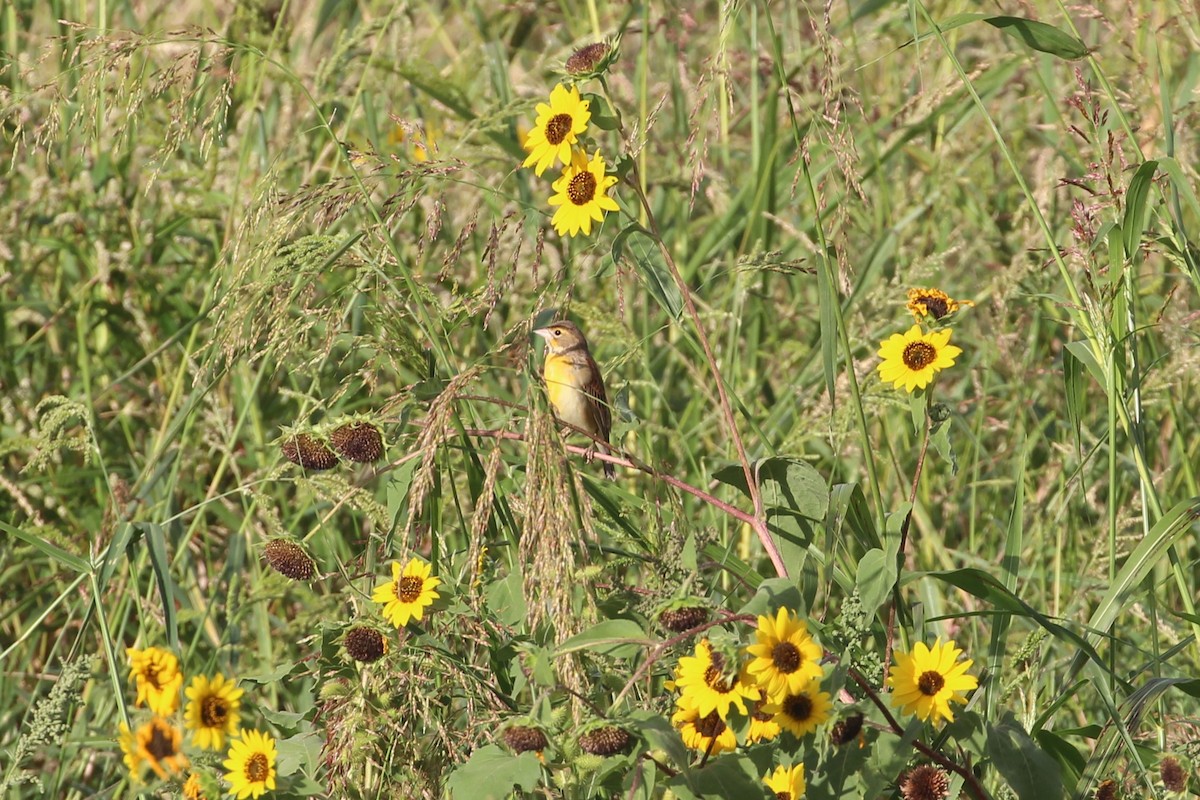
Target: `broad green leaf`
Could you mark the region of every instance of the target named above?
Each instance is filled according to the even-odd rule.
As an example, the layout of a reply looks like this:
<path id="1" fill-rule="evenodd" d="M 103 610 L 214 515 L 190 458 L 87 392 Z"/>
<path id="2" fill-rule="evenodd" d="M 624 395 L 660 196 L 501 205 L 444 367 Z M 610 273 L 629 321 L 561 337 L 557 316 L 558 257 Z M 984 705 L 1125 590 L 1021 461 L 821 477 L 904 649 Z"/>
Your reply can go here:
<path id="1" fill-rule="evenodd" d="M 738 610 L 738 614 L 771 615 L 781 607 L 786 607 L 803 616 L 806 612 L 804 600 L 793 578 L 771 578 L 761 582 L 755 594 L 743 607 Z"/>
<path id="2" fill-rule="evenodd" d="M 826 526 L 829 534 L 835 536 L 840 532 L 842 524 L 849 527 L 859 545 L 864 548 L 879 547 L 881 543 L 872 513 L 860 484 L 836 484 L 830 491 L 830 503 Z"/>
<path id="3" fill-rule="evenodd" d="M 1033 49 L 1060 57 L 1066 60 L 1076 60 L 1087 56 L 1090 50 L 1084 43 L 1075 37 L 1055 27 L 1045 23 L 1020 17 L 1006 16 L 995 16 L 983 19 L 986 23 L 1021 41 Z"/>
<path id="4" fill-rule="evenodd" d="M 789 510 L 808 520 L 821 521 L 825 518 L 829 504 L 829 492 L 825 481 L 817 470 L 805 461 L 779 455 L 752 463 L 764 505 Z M 740 490 L 749 497 L 744 472 L 740 465 L 730 465 L 717 470 L 712 474 L 715 479 Z"/>
<path id="5" fill-rule="evenodd" d="M 890 594 L 896 582 L 897 574 L 896 556 L 889 557 L 882 548 L 872 548 L 860 559 L 856 573 L 856 586 L 865 612 L 870 616 L 879 608 Z"/>
<path id="6" fill-rule="evenodd" d="M 560 656 L 580 650 L 588 650 L 616 658 L 630 658 L 637 655 L 642 649 L 654 643 L 637 622 L 625 619 L 614 619 L 600 622 L 587 630 L 568 639 L 556 648 L 555 655 Z"/>
<path id="7" fill-rule="evenodd" d="M 764 796 L 762 779 L 763 769 L 746 753 L 723 754 L 709 761 L 703 768 L 686 768 L 667 784 L 679 800 L 702 800 L 714 798 L 756 798 Z"/>
<path id="8" fill-rule="evenodd" d="M 1102 367 L 1096 359 L 1094 354 L 1088 343 L 1083 340 L 1066 343 L 1065 348 L 1083 364 L 1096 382 L 1102 387 L 1106 385 L 1105 373 Z"/>
<path id="9" fill-rule="evenodd" d="M 689 762 L 689 754 L 678 732 L 664 716 L 645 711 L 635 711 L 626 718 L 631 723 L 631 727 L 645 740 L 650 750 L 660 750 L 666 753 L 672 764 L 682 767 Z"/>
<path id="10" fill-rule="evenodd" d="M 284 739 L 276 739 L 277 755 L 277 771 L 280 776 L 287 776 L 299 771 L 311 775 L 317 772 L 321 763 L 321 752 L 324 742 L 324 736 L 316 731 L 305 731 Z"/>
<path id="11" fill-rule="evenodd" d="M 524 594 L 520 571 L 513 570 L 504 578 L 491 584 L 486 591 L 486 606 L 500 623 L 514 627 L 527 618 L 527 604 Z"/>
<path id="12" fill-rule="evenodd" d="M 930 437 L 930 443 L 934 449 L 949 465 L 951 475 L 957 475 L 958 469 L 957 455 L 950 437 L 951 426 L 948 420 L 934 424 Z"/>
<path id="13" fill-rule="evenodd" d="M 987 753 L 991 758 L 997 770 L 1021 800 L 1054 800 L 1063 796 L 1062 780 L 1057 763 L 1037 746 L 1010 712 L 1005 714 L 1004 718 L 999 724 L 989 727 L 987 742 Z"/>
<path id="14" fill-rule="evenodd" d="M 1125 255 L 1127 259 L 1133 260 L 1140 246 L 1146 224 L 1146 206 L 1151 186 L 1158 167 L 1158 161 L 1151 160 L 1140 165 L 1130 182 L 1125 199 L 1126 204 L 1121 226 L 1123 232 Z"/>
<path id="15" fill-rule="evenodd" d="M 673 278 L 656 241 L 650 232 L 637 223 L 632 223 L 620 232 L 614 239 L 611 250 L 612 259 L 616 264 L 626 257 L 626 251 L 637 267 L 643 282 L 656 301 L 677 321 L 681 318 L 683 307 L 683 300 L 679 289 Z M 639 234 L 641 238 L 635 241 L 633 234 Z"/>
<path id="16" fill-rule="evenodd" d="M 535 754 L 530 751 L 514 756 L 492 743 L 475 751 L 468 760 L 450 775 L 447 785 L 451 797 L 484 800 L 505 800 L 511 796 L 515 786 L 526 792 L 533 792 L 538 785 L 542 774 L 541 764 Z"/>

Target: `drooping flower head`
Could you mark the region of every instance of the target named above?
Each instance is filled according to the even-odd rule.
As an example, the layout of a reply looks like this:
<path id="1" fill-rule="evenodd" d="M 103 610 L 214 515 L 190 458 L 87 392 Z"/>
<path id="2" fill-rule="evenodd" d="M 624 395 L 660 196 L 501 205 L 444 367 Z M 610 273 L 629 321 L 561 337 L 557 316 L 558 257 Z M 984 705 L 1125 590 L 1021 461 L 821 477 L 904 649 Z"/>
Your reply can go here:
<path id="1" fill-rule="evenodd" d="M 618 180 L 616 176 L 607 174 L 605 162 L 598 149 L 589 162 L 585 153 L 578 153 L 576 159 L 565 167 L 560 178 L 551 185 L 556 194 L 549 199 L 550 206 L 559 206 L 552 218 L 552 223 L 559 235 L 576 236 L 581 230 L 584 235 L 590 235 L 593 221 L 602 222 L 605 211 L 615 211 L 619 208 L 615 201 L 608 195 L 608 191 Z"/>
<path id="2" fill-rule="evenodd" d="M 156 716 L 133 732 L 123 722 L 120 727 L 119 743 L 123 753 L 124 761 L 135 784 L 142 780 L 143 767 L 148 766 L 161 780 L 180 773 L 188 767 L 188 758 L 181 752 L 182 732 L 164 719 Z"/>
<path id="3" fill-rule="evenodd" d="M 808 633 L 805 621 L 794 616 L 788 608 L 781 607 L 774 616 L 758 616 L 757 643 L 746 648 L 752 659 L 746 669 L 771 699 L 800 691 L 811 681 L 819 681 L 824 673 L 820 663 L 822 649 Z"/>
<path id="4" fill-rule="evenodd" d="M 778 737 L 782 730 L 778 722 L 776 722 L 774 713 L 768 712 L 765 708 L 767 701 L 759 700 L 750 711 L 749 718 L 749 726 L 746 736 L 746 745 L 764 741 L 771 741 Z"/>
<path id="5" fill-rule="evenodd" d="M 135 682 L 137 693 L 135 705 L 145 705 L 155 714 L 161 716 L 170 716 L 179 706 L 179 691 L 183 682 L 183 676 L 179 669 L 178 659 L 173 653 L 156 647 L 150 647 L 142 651 L 131 647 L 126 650 L 130 663 L 130 679 Z"/>
<path id="6" fill-rule="evenodd" d="M 441 596 L 435 589 L 441 582 L 439 578 L 431 576 L 431 565 L 416 559 L 412 559 L 402 566 L 398 561 L 392 563 L 392 580 L 376 587 L 372 596 L 373 601 L 383 605 L 383 615 L 397 628 L 402 628 L 412 619 L 419 621 L 423 618 L 424 608 L 430 605 Z"/>
<path id="7" fill-rule="evenodd" d="M 832 708 L 831 695 L 820 690 L 817 682 L 811 682 L 798 692 L 785 694 L 782 698 L 770 703 L 764 710 L 774 712 L 774 721 L 800 739 L 813 731 L 830 717 Z"/>
<path id="8" fill-rule="evenodd" d="M 948 722 L 953 720 L 950 702 L 966 704 L 966 693 L 978 687 L 977 677 L 965 673 L 973 664 L 972 660 L 957 660 L 962 653 L 951 640 L 942 645 L 940 637 L 931 649 L 922 642 L 917 642 L 910 653 L 897 652 L 895 666 L 887 681 L 892 687 L 892 705 L 908 713 L 913 713 L 922 721 L 943 719 Z"/>
<path id="9" fill-rule="evenodd" d="M 557 160 L 566 166 L 572 162 L 572 149 L 586 129 L 591 116 L 589 101 L 582 100 L 578 88 L 573 86 L 569 90 L 560 83 L 550 93 L 549 104 L 539 103 L 536 107 L 537 115 L 534 127 L 525 139 L 524 146 L 529 153 L 522 166 L 533 166 L 538 177 Z"/>
<path id="10" fill-rule="evenodd" d="M 231 741 L 227 759 L 222 763 L 226 770 L 225 780 L 230 784 L 230 791 L 236 799 L 257 798 L 276 787 L 276 760 L 277 754 L 274 739 L 268 734 L 253 730 L 243 730 L 240 737 Z"/>
<path id="11" fill-rule="evenodd" d="M 736 749 L 737 744 L 735 735 L 732 729 L 715 711 L 701 717 L 695 707 L 680 707 L 672 717 L 672 723 L 680 731 L 684 744 L 689 748 L 713 755 Z"/>
<path id="12" fill-rule="evenodd" d="M 777 767 L 772 774 L 764 779 L 764 783 L 774 794 L 776 800 L 799 800 L 806 788 L 804 777 L 804 765 L 800 763 L 791 767 L 781 766 Z"/>
<path id="13" fill-rule="evenodd" d="M 211 680 L 205 676 L 199 675 L 194 678 L 185 693 L 189 700 L 185 709 L 185 724 L 193 733 L 193 742 L 200 748 L 219 751 L 223 749 L 225 736 L 235 736 L 238 730 L 240 699 L 244 692 L 232 680 L 227 680 L 218 672 Z"/>
<path id="14" fill-rule="evenodd" d="M 931 288 L 910 288 L 907 294 L 907 308 L 919 322 L 925 317 L 930 317 L 935 320 L 939 320 L 958 311 L 961 306 L 974 306 L 974 302 L 967 300 L 955 300 L 939 289 Z"/>
<path id="15" fill-rule="evenodd" d="M 916 389 L 922 389 L 931 383 L 936 373 L 953 365 L 956 357 L 962 353 L 961 348 L 948 344 L 951 334 L 951 328 L 924 333 L 919 325 L 914 324 L 905 334 L 894 334 L 882 342 L 878 354 L 883 360 L 877 367 L 881 380 L 911 393 Z"/>

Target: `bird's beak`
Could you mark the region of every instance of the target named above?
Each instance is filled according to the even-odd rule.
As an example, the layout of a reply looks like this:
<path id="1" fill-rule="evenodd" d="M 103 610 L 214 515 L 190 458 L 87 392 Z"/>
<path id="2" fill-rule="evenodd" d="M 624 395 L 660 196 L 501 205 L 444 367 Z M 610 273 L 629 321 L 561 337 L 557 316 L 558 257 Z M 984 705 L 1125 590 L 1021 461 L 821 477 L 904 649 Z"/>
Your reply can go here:
<path id="1" fill-rule="evenodd" d="M 550 331 L 546 328 L 532 330 L 532 333 L 544 339 L 548 340 L 550 336 Z"/>

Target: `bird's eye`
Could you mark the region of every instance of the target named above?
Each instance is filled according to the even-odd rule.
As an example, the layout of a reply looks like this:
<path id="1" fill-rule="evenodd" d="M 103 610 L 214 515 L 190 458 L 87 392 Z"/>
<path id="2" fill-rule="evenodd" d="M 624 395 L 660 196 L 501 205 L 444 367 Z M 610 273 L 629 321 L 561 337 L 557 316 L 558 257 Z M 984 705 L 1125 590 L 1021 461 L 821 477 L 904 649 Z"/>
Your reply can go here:
<path id="1" fill-rule="evenodd" d="M 553 332 L 556 337 L 561 335 L 562 331 L 561 329 L 555 329 Z"/>

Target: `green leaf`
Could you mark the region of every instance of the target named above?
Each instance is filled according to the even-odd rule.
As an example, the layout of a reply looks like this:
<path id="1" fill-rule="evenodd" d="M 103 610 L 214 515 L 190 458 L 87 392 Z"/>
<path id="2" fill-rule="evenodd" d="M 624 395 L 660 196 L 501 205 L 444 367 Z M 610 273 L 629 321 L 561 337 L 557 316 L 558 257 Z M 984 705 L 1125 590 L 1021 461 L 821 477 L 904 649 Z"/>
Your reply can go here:
<path id="1" fill-rule="evenodd" d="M 1103 370 L 1086 340 L 1066 343 L 1065 348 L 1085 366 L 1099 386 L 1105 386 L 1106 382 Z"/>
<path id="2" fill-rule="evenodd" d="M 790 578 L 771 578 L 761 582 L 757 589 L 755 594 L 744 606 L 737 611 L 739 615 L 752 614 L 757 616 L 764 615 L 771 615 L 781 607 L 786 607 L 802 614 L 805 608 L 803 598 L 794 580 Z"/>
<path id="3" fill-rule="evenodd" d="M 600 622 L 587 630 L 568 639 L 556 648 L 555 655 L 560 656 L 580 650 L 588 650 L 616 658 L 630 658 L 636 656 L 644 648 L 654 643 L 637 622 L 625 619 L 614 619 Z"/>
<path id="4" fill-rule="evenodd" d="M 1128 606 L 1131 598 L 1142 581 L 1161 560 L 1168 550 L 1191 529 L 1200 515 L 1200 496 L 1179 503 L 1162 516 L 1128 557 L 1093 613 L 1086 626 L 1086 641 L 1089 650 L 1104 639 L 1120 611 Z M 1082 666 L 1085 654 L 1081 652 L 1076 655 L 1062 683 L 1069 683 Z"/>
<path id="5" fill-rule="evenodd" d="M 26 532 L 0 521 L 0 530 L 30 545 L 52 559 L 58 561 L 80 575 L 85 574 L 91 570 L 87 561 L 62 549 L 38 536 Z"/>
<path id="6" fill-rule="evenodd" d="M 987 751 L 998 771 L 1021 800 L 1052 800 L 1063 797 L 1063 786 L 1058 764 L 1037 746 L 1010 712 L 1005 714 L 1003 721 L 997 725 L 988 727 Z"/>
<path id="7" fill-rule="evenodd" d="M 1081 430 L 1086 393 L 1083 378 L 1083 362 L 1074 354 L 1070 348 L 1065 348 L 1062 352 L 1063 371 L 1067 417 L 1074 434 L 1077 454 L 1082 451 Z"/>
<path id="8" fill-rule="evenodd" d="M 889 556 L 882 548 L 872 548 L 860 559 L 856 573 L 856 587 L 866 614 L 871 615 L 879 608 L 890 594 L 897 578 L 897 567 L 895 554 Z"/>
<path id="9" fill-rule="evenodd" d="M 957 475 L 958 467 L 957 457 L 950 436 L 951 427 L 946 420 L 934 424 L 930 439 L 930 443 L 938 454 L 949 464 L 952 476 Z"/>
<path id="10" fill-rule="evenodd" d="M 620 232 L 613 241 L 611 252 L 614 263 L 620 263 L 625 256 L 626 249 L 638 269 L 639 275 L 655 300 L 677 321 L 681 318 L 683 307 L 683 300 L 679 289 L 672 277 L 657 243 L 652 234 L 637 223 L 632 223 Z M 645 239 L 634 246 L 633 234 L 639 234 Z"/>
<path id="11" fill-rule="evenodd" d="M 1170 178 L 1173 186 L 1188 203 L 1196 215 L 1200 216 L 1200 201 L 1191 182 L 1184 173 L 1177 160 L 1173 158 L 1160 158 L 1157 163 Z"/>
<path id="12" fill-rule="evenodd" d="M 142 531 L 148 548 L 152 568 L 163 606 L 164 621 L 169 645 L 174 651 L 179 648 L 176 602 L 174 594 L 174 584 L 170 577 L 169 560 L 167 556 L 165 538 L 162 526 L 152 523 L 136 523 L 138 529 Z"/>
<path id="13" fill-rule="evenodd" d="M 651 751 L 660 750 L 666 753 L 672 763 L 682 766 L 689 762 L 688 750 L 683 743 L 679 733 L 668 720 L 661 716 L 647 711 L 636 711 L 626 717 L 631 724 L 631 728 L 643 738 Z"/>
<path id="14" fill-rule="evenodd" d="M 831 267 L 827 258 L 821 254 L 816 257 L 817 265 L 818 312 L 820 331 L 821 357 L 826 386 L 830 404 L 835 404 L 836 360 L 838 337 L 838 331 L 835 310 L 840 299 L 834 285 Z"/>
<path id="15" fill-rule="evenodd" d="M 702 800 L 706 798 L 763 798 L 762 769 L 747 753 L 723 754 L 718 758 L 710 760 L 704 768 L 686 768 L 667 785 L 679 800 Z"/>
<path id="16" fill-rule="evenodd" d="M 830 491 L 830 509 L 826 523 L 828 534 L 836 538 L 843 524 L 849 527 L 859 545 L 864 548 L 879 547 L 881 543 L 872 513 L 860 484 L 836 484 Z"/>
<path id="17" fill-rule="evenodd" d="M 451 798 L 477 798 L 481 800 L 504 800 L 512 795 L 514 785 L 529 793 L 537 787 L 541 777 L 541 764 L 534 753 L 526 752 L 519 755 L 512 755 L 492 743 L 476 750 L 466 763 L 452 773 L 447 783 Z"/>
<path id="18" fill-rule="evenodd" d="M 829 493 L 825 481 L 817 471 L 806 462 L 787 457 L 772 457 L 752 464 L 759 487 L 768 528 L 777 538 L 781 555 L 790 572 L 798 573 L 807 556 L 807 550 L 812 540 L 816 522 L 824 522 L 829 506 Z M 716 479 L 738 489 L 748 496 L 744 470 L 737 464 L 724 467 L 713 473 Z"/>
<path id="19" fill-rule="evenodd" d="M 515 570 L 508 573 L 506 577 L 491 584 L 488 588 L 486 594 L 486 605 L 490 613 L 494 614 L 496 619 L 504 625 L 516 626 L 527 617 L 527 603 L 524 595 L 521 574 Z"/>
<path id="20" fill-rule="evenodd" d="M 287 776 L 299 771 L 309 774 L 314 774 L 318 771 L 321 761 L 321 752 L 324 741 L 323 735 L 313 731 L 306 731 L 276 742 L 278 760 L 277 771 L 280 776 Z"/>
<path id="21" fill-rule="evenodd" d="M 1123 242 L 1126 259 L 1133 260 L 1140 247 L 1146 224 L 1146 207 L 1150 189 L 1158 167 L 1158 161 L 1151 160 L 1140 165 L 1130 182 L 1126 195 L 1126 204 L 1121 226 L 1123 233 Z"/>
<path id="22" fill-rule="evenodd" d="M 1006 16 L 996 16 L 983 19 L 986 23 L 1021 41 L 1033 49 L 1060 57 L 1066 60 L 1076 60 L 1088 56 L 1089 50 L 1084 43 L 1075 37 L 1055 27 L 1045 23 L 1020 17 Z"/>
<path id="23" fill-rule="evenodd" d="M 584 93 L 581 98 L 589 101 L 589 109 L 591 113 L 590 124 L 601 130 L 610 131 L 618 130 L 620 126 L 619 119 L 608 102 L 603 96 L 593 93 Z"/>

